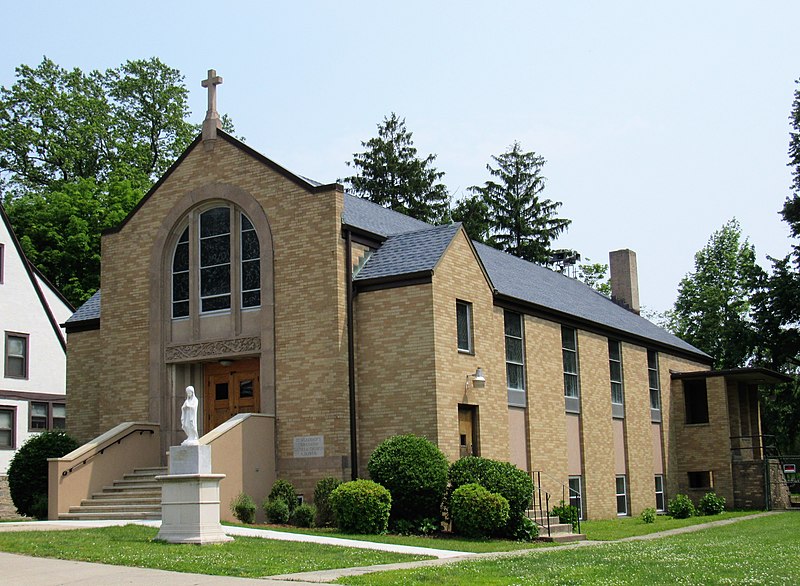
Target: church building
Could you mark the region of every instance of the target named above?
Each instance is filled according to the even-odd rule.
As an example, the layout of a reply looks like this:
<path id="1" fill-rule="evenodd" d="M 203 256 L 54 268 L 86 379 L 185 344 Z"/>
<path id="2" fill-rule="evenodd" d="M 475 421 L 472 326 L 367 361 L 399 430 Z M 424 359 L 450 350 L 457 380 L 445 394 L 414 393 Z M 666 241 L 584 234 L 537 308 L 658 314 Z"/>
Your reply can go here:
<path id="1" fill-rule="evenodd" d="M 732 505 L 764 503 L 758 385 L 776 381 L 777 374 L 761 370 L 711 371 L 712 358 L 639 315 L 635 254 L 626 249 L 611 254 L 613 300 L 569 277 L 473 241 L 460 224 L 432 226 L 350 195 L 338 183 L 321 184 L 291 172 L 221 130 L 213 93 L 222 79 L 209 74 L 209 109 L 202 132 L 120 225 L 103 235 L 101 289 L 67 321 L 67 430 L 87 445 L 51 469 L 51 517 L 66 513 L 101 482 L 93 477 L 74 490 L 68 483 L 91 465 L 100 479 L 102 465 L 161 466 L 169 446 L 181 444 L 180 409 L 188 384 L 197 389 L 201 443 L 212 444 L 214 472 L 223 472 L 221 513 L 225 519 L 230 499 L 244 489 L 259 503 L 277 477 L 291 481 L 307 501 L 320 477 L 368 477 L 366 464 L 373 449 L 388 436 L 407 433 L 429 437 L 451 461 L 469 454 L 510 461 L 530 473 L 555 504 L 564 496 L 579 507 L 587 519 L 639 514 L 647 506 L 664 510 L 666 499 L 681 491 L 696 497 L 715 489 Z M 757 478 L 744 487 L 743 465 Z M 761 497 L 747 492 L 761 480 Z"/>

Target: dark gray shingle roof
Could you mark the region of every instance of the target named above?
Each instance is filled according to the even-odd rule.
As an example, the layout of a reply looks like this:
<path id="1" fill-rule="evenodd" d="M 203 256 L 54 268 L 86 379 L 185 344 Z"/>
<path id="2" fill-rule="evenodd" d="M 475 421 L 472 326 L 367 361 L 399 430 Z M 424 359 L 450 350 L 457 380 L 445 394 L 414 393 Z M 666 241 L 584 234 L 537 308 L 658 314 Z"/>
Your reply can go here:
<path id="1" fill-rule="evenodd" d="M 74 324 L 78 322 L 83 322 L 98 319 L 100 318 L 101 290 L 97 290 L 93 296 L 77 309 L 77 311 L 64 323 L 69 324 Z"/>
<path id="2" fill-rule="evenodd" d="M 426 229 L 390 236 L 372 255 L 354 278 L 355 281 L 365 281 L 413 274 L 433 270 L 454 236 L 458 231 L 460 224 L 449 224 L 435 227 L 426 225 Z"/>
<path id="3" fill-rule="evenodd" d="M 364 199 L 345 193 L 344 198 L 343 224 L 380 236 L 385 237 L 401 233 L 422 230 L 432 227 L 431 225 L 398 212 L 388 209 Z"/>

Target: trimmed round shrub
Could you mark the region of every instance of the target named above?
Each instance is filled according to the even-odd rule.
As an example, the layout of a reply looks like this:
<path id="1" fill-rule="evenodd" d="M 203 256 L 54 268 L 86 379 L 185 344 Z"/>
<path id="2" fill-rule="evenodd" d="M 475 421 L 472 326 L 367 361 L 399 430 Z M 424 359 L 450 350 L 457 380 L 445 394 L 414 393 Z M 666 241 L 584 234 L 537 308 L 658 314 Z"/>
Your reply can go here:
<path id="1" fill-rule="evenodd" d="M 495 533 L 507 524 L 509 516 L 509 503 L 502 495 L 490 492 L 481 485 L 474 483 L 469 483 L 461 486 L 454 490 L 451 499 L 451 514 L 454 531 L 469 537 L 485 537 Z"/>
<path id="2" fill-rule="evenodd" d="M 696 510 L 691 500 L 688 496 L 682 494 L 678 494 L 668 502 L 668 514 L 675 519 L 681 519 L 688 518 L 696 514 Z"/>
<path id="3" fill-rule="evenodd" d="M 268 496 L 268 500 L 270 501 L 278 499 L 283 499 L 288 506 L 290 514 L 298 506 L 298 498 L 295 490 L 293 486 L 289 481 L 278 479 L 273 485 L 270 493 Z"/>
<path id="4" fill-rule="evenodd" d="M 268 521 L 271 523 L 280 524 L 284 524 L 288 523 L 291 515 L 287 502 L 282 498 L 277 498 L 273 499 L 268 499 L 262 504 Z"/>
<path id="5" fill-rule="evenodd" d="M 533 483 L 528 473 L 507 462 L 503 462 L 479 457 L 469 456 L 455 461 L 450 466 L 448 476 L 450 484 L 447 490 L 445 501 L 446 510 L 451 514 L 452 496 L 455 490 L 461 486 L 472 483 L 480 484 L 489 491 L 502 495 L 509 503 L 509 518 L 507 526 L 497 532 L 513 538 L 513 533 L 520 523 L 531 502 L 533 490 Z"/>
<path id="6" fill-rule="evenodd" d="M 321 527 L 333 525 L 335 521 L 334 515 L 329 502 L 329 497 L 331 492 L 343 482 L 335 477 L 325 477 L 318 481 L 315 487 L 314 494 L 314 503 L 317 512 L 316 517 L 316 525 Z"/>
<path id="7" fill-rule="evenodd" d="M 357 480 L 344 483 L 337 487 L 330 495 L 329 501 L 336 518 L 338 528 L 343 532 L 365 534 L 380 534 L 386 531 L 390 514 L 392 498 L 390 492 L 384 487 L 370 480 Z"/>
<path id="8" fill-rule="evenodd" d="M 391 519 L 396 520 L 403 519 L 415 521 L 425 518 L 440 518 L 442 501 L 447 487 L 448 461 L 436 445 L 424 437 L 412 435 L 397 435 L 384 440 L 371 454 L 368 464 L 368 469 L 371 479 L 387 488 L 392 496 Z"/>
<path id="9" fill-rule="evenodd" d="M 11 498 L 18 512 L 23 515 L 44 519 L 48 517 L 48 458 L 57 458 L 65 455 L 79 447 L 78 442 L 63 431 L 48 431 L 36 434 L 27 440 L 19 449 L 11 461 L 8 470 L 8 479 Z"/>
<path id="10" fill-rule="evenodd" d="M 239 495 L 232 500 L 230 506 L 231 511 L 236 519 L 245 524 L 253 524 L 255 521 L 256 506 L 252 498 L 247 494 L 241 491 Z"/>
<path id="11" fill-rule="evenodd" d="M 313 527 L 316 514 L 316 509 L 314 506 L 307 503 L 303 503 L 298 505 L 292 514 L 290 520 L 291 524 L 298 527 L 307 528 Z"/>
<path id="12" fill-rule="evenodd" d="M 702 512 L 703 515 L 716 515 L 722 513 L 725 508 L 726 500 L 724 497 L 720 496 L 713 492 L 709 492 L 704 495 L 697 508 Z"/>
<path id="13" fill-rule="evenodd" d="M 642 521 L 646 524 L 651 524 L 655 522 L 656 516 L 656 510 L 653 508 L 646 508 L 641 512 L 641 517 Z"/>

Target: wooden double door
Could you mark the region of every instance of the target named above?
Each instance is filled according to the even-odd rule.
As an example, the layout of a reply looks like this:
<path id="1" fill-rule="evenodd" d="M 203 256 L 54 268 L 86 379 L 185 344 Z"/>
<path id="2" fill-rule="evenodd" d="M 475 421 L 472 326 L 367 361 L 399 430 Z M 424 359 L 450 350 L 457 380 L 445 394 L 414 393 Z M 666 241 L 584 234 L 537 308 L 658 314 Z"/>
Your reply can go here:
<path id="1" fill-rule="evenodd" d="M 260 406 L 259 358 L 235 361 L 227 366 L 215 363 L 205 365 L 204 372 L 204 425 L 203 432 L 206 433 L 223 423 L 235 415 L 241 413 L 259 413 Z"/>

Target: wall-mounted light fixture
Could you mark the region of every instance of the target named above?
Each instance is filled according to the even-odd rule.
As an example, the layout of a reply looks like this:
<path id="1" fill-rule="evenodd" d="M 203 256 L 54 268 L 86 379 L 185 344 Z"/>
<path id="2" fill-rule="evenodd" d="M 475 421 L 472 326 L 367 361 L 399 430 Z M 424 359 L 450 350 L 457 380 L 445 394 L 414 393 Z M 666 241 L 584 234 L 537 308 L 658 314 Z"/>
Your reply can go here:
<path id="1" fill-rule="evenodd" d="M 222 359 L 217 362 L 222 366 L 227 367 L 232 365 L 234 361 L 226 359 Z"/>
<path id="2" fill-rule="evenodd" d="M 477 389 L 481 389 L 485 388 L 486 380 L 484 376 L 482 368 L 478 367 L 474 373 L 468 374 L 466 375 L 465 386 L 465 390 L 466 392 L 469 388 L 470 379 L 472 379 L 472 384 L 473 388 Z"/>

